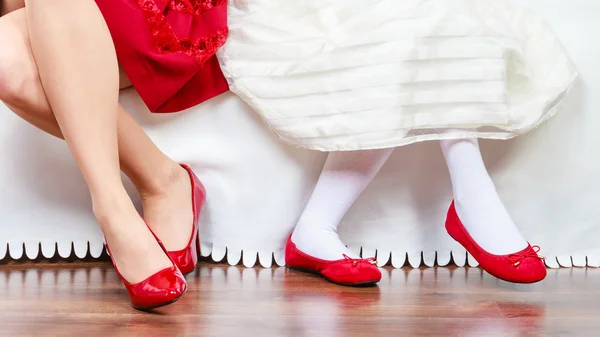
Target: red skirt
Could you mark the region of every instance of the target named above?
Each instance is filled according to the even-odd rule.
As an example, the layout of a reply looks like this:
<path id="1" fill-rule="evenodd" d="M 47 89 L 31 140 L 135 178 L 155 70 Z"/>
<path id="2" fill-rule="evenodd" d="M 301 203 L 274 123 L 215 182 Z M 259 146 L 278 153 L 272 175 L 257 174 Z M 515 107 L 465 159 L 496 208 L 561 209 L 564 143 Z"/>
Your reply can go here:
<path id="1" fill-rule="evenodd" d="M 118 60 L 142 99 L 151 111 L 163 113 L 180 111 L 194 106 L 227 91 L 228 85 L 221 71 L 215 52 L 225 43 L 227 36 L 227 0 L 96 0 L 113 38 Z"/>

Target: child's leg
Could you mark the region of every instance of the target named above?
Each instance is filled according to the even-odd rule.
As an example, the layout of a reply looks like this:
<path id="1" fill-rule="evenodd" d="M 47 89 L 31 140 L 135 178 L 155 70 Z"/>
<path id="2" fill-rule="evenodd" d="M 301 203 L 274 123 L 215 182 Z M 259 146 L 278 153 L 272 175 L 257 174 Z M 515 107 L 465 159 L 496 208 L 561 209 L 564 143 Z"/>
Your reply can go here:
<path id="1" fill-rule="evenodd" d="M 444 140 L 440 142 L 449 171 L 453 188 L 456 210 L 464 226 L 476 242 L 485 250 L 496 255 L 504 255 L 516 252 L 526 248 L 528 244 L 512 220 L 504 206 L 486 169 L 476 139 L 467 139 L 463 140 Z"/>
<path id="2" fill-rule="evenodd" d="M 358 257 L 348 249 L 340 240 L 337 233 L 337 228 L 341 220 L 362 192 L 371 181 L 392 153 L 394 149 L 381 149 L 377 150 L 343 152 L 334 152 L 330 153 L 311 197 L 292 235 L 292 240 L 301 251 L 312 256 L 326 260 L 337 260 L 343 258 L 343 253 L 354 258 Z"/>

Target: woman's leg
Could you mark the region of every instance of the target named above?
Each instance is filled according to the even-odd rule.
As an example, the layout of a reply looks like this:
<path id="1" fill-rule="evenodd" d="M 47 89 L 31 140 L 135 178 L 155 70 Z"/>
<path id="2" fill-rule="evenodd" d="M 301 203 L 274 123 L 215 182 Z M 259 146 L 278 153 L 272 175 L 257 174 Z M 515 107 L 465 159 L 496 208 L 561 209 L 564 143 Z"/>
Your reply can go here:
<path id="1" fill-rule="evenodd" d="M 190 194 L 190 180 L 186 171 L 160 151 L 125 110 L 119 105 L 118 120 L 118 143 L 121 168 L 132 180 L 142 196 L 145 219 L 169 250 L 178 250 L 184 248 L 189 240 L 193 218 Z M 0 18 L 0 44 L 6 47 L 0 50 L 0 99 L 14 112 L 33 125 L 57 137 L 62 138 L 62 134 L 43 90 L 35 63 L 29 47 L 29 38 L 25 10 L 20 10 Z M 121 72 L 120 87 L 127 87 L 131 85 L 126 76 Z"/>
<path id="2" fill-rule="evenodd" d="M 138 215 L 121 182 L 117 139 L 118 103 L 118 66 L 111 37 L 97 6 L 92 0 L 26 0 L 26 11 L 32 51 L 38 68 L 42 85 L 64 137 L 89 187 L 94 211 L 111 249 L 113 260 L 128 282 L 138 282 L 160 270 L 171 266 L 172 264 Z"/>
<path id="3" fill-rule="evenodd" d="M 469 233 L 478 244 L 487 251 L 496 255 L 504 255 L 514 253 L 522 250 L 528 246 L 527 242 L 522 236 L 512 220 L 501 200 L 489 175 L 484 164 L 476 139 L 466 139 L 462 140 L 444 140 L 440 142 L 449 171 L 453 188 L 456 210 L 463 224 Z"/>
<path id="4" fill-rule="evenodd" d="M 0 16 L 4 15 L 16 10 L 25 6 L 25 0 L 0 0 Z"/>
<path id="5" fill-rule="evenodd" d="M 344 152 L 334 152 L 330 153 L 311 197 L 297 224 L 292 236 L 292 240 L 301 251 L 312 256 L 326 260 L 339 260 L 345 254 L 353 258 L 357 258 L 356 254 L 352 252 L 341 242 L 337 233 L 337 228 L 343 217 L 366 187 L 372 180 L 391 154 L 393 149 Z"/>

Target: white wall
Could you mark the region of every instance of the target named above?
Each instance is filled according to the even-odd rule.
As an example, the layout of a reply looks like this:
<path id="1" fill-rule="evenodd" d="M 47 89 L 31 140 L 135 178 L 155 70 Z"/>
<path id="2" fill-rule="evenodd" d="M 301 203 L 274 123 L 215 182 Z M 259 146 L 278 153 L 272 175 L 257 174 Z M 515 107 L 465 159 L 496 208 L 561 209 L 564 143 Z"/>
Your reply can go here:
<path id="1" fill-rule="evenodd" d="M 549 266 L 591 265 L 600 267 L 600 154 L 596 148 L 600 143 L 600 44 L 594 36 L 600 31 L 600 2 L 591 0 L 527 0 L 529 4 L 545 14 L 564 43 L 582 74 L 563 111 L 551 121 L 531 134 L 513 141 L 481 143 L 485 159 L 501 194 L 513 216 L 531 242 L 541 245 Z M 270 265 L 270 255 L 274 252 L 278 263 L 283 263 L 281 248 L 311 189 L 323 161 L 323 155 L 289 148 L 278 143 L 266 130 L 250 110 L 231 94 L 225 95 L 191 111 L 170 116 L 148 115 L 135 95 L 127 93 L 122 100 L 162 149 L 175 159 L 190 163 L 206 183 L 209 194 L 208 208 L 203 217 L 202 238 L 204 256 L 211 253 L 216 260 L 223 258 L 227 247 L 229 263 L 237 263 L 244 249 L 244 265 L 253 265 L 258 252 L 262 265 Z M 39 242 L 44 256 L 54 256 L 56 242 L 61 256 L 69 256 L 73 242 L 78 256 L 85 256 L 89 242 L 91 255 L 98 256 L 102 249 L 101 235 L 92 216 L 86 187 L 64 144 L 37 131 L 17 118 L 0 105 L 0 209 L 0 260 L 5 256 L 8 242 L 12 258 L 22 256 L 24 242 L 28 257 L 37 257 Z M 444 213 L 451 197 L 450 186 L 438 145 L 432 142 L 399 149 L 347 217 L 341 229 L 344 241 L 356 249 L 377 250 L 381 262 L 391 255 L 394 266 L 403 264 L 407 252 L 412 265 L 421 263 L 421 251 L 426 264 L 433 265 L 436 251 L 439 264 L 447 264 L 452 250 L 459 264 L 465 263 L 464 251 L 449 238 L 443 229 Z"/>

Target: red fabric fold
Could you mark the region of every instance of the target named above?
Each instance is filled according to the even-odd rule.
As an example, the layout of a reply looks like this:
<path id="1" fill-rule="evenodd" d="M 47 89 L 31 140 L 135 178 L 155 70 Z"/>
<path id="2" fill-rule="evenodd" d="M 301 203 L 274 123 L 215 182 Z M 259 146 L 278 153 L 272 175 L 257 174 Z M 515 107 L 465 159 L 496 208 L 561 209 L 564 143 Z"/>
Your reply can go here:
<path id="1" fill-rule="evenodd" d="M 142 99 L 152 112 L 175 112 L 189 108 L 229 90 L 214 53 L 225 43 L 227 36 L 227 15 L 226 0 L 95 0 L 99 7 L 111 32 L 119 61 Z"/>

